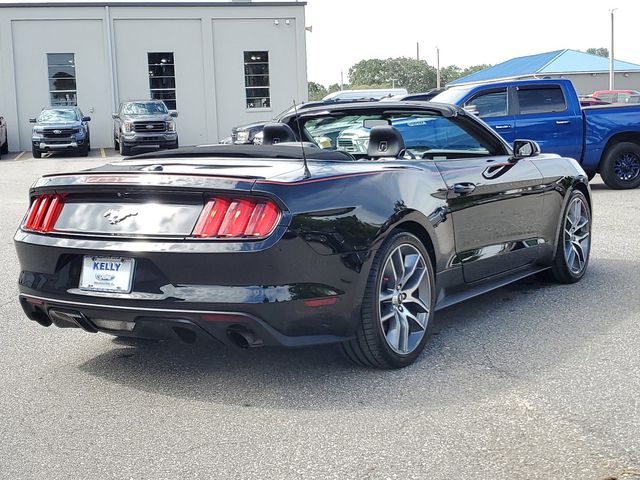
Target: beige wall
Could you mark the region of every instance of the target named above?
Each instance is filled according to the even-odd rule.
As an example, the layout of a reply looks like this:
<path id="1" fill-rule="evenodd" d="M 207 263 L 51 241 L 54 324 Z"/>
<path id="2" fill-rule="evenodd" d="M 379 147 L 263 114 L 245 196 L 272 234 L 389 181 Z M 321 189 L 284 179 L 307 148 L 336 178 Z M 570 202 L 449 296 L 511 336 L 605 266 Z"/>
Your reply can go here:
<path id="1" fill-rule="evenodd" d="M 7 118 L 10 149 L 30 149 L 30 125 L 27 120 L 48 104 L 46 53 L 76 53 L 78 99 L 80 107 L 91 117 L 92 143 L 94 147 L 112 145 L 112 127 L 111 114 L 121 100 L 149 97 L 147 52 L 170 51 L 175 52 L 178 120 L 178 128 L 181 145 L 212 143 L 229 134 L 232 126 L 270 118 L 293 103 L 307 101 L 307 94 L 304 4 L 271 5 L 226 3 L 221 5 L 180 7 L 154 5 L 142 7 L 113 6 L 59 7 L 0 7 L 0 114 Z M 272 108 L 261 111 L 250 111 L 245 108 L 243 50 L 270 51 L 271 94 Z"/>

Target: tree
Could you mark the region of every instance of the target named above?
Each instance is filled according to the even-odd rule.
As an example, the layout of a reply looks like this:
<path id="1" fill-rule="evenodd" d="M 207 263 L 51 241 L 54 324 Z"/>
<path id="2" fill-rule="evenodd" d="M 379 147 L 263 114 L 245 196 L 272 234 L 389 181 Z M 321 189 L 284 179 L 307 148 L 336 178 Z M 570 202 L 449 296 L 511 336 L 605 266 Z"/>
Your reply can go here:
<path id="1" fill-rule="evenodd" d="M 308 84 L 308 93 L 309 101 L 317 101 L 321 99 L 328 94 L 327 88 L 320 84 L 316 82 L 310 81 Z"/>
<path id="2" fill-rule="evenodd" d="M 587 53 L 607 58 L 609 57 L 609 52 L 608 48 L 602 47 L 596 48 L 592 47 L 587 49 L 586 52 Z"/>
<path id="3" fill-rule="evenodd" d="M 425 91 L 435 87 L 436 79 L 436 69 L 428 65 L 426 61 L 403 57 L 384 59 L 369 59 L 358 62 L 349 69 L 349 80 L 354 89 L 365 86 L 371 88 L 405 88 L 412 93 Z"/>

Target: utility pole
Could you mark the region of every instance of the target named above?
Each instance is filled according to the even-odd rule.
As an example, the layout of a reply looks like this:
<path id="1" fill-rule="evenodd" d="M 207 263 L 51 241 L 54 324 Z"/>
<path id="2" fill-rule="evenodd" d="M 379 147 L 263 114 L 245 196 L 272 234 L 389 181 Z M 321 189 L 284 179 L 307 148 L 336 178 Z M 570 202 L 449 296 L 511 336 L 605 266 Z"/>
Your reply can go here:
<path id="1" fill-rule="evenodd" d="M 609 89 L 614 91 L 615 84 L 615 80 L 614 75 L 615 77 L 614 66 L 614 12 L 618 8 L 614 8 L 610 10 L 611 30 L 611 36 L 609 56 Z"/>
<path id="2" fill-rule="evenodd" d="M 416 45 L 416 58 L 419 62 L 420 58 L 420 49 L 419 42 L 417 42 Z"/>
<path id="3" fill-rule="evenodd" d="M 441 79 L 440 62 L 439 49 L 440 48 L 436 47 L 436 52 L 437 56 L 436 60 L 437 66 L 437 76 L 436 80 L 437 80 L 436 88 L 439 89 L 441 88 Z"/>
<path id="4" fill-rule="evenodd" d="M 341 71 L 340 74 L 340 90 L 342 90 L 344 89 L 343 76 L 343 71 Z"/>

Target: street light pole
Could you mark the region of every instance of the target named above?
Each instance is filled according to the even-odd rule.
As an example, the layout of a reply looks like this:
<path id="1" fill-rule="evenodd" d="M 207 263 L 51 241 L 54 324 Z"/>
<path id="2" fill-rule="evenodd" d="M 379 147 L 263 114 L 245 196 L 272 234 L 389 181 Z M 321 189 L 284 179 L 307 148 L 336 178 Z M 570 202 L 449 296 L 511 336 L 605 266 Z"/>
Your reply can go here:
<path id="1" fill-rule="evenodd" d="M 610 10 L 611 28 L 611 36 L 609 56 L 609 90 L 614 90 L 615 83 L 614 74 L 615 76 L 614 67 L 614 12 L 618 8 L 614 8 Z"/>
<path id="2" fill-rule="evenodd" d="M 436 88 L 439 89 L 441 88 L 441 79 L 440 62 L 439 47 L 436 47 L 436 51 L 437 59 L 436 57 L 437 65 L 437 73 L 436 84 Z"/>

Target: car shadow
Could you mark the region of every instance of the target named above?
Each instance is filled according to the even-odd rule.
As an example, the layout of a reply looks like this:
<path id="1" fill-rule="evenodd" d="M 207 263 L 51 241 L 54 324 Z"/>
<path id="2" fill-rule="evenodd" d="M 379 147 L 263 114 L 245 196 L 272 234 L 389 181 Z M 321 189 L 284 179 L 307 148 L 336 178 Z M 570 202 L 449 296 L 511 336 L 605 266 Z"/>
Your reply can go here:
<path id="1" fill-rule="evenodd" d="M 616 290 L 609 287 L 618 277 L 632 274 L 639 267 L 634 263 L 600 258 L 592 260 L 588 274 L 579 284 L 555 285 L 533 277 L 438 312 L 433 327 L 433 336 L 424 352 L 414 365 L 398 371 L 382 371 L 353 366 L 344 360 L 334 346 L 291 350 L 272 348 L 244 350 L 220 347 L 206 343 L 189 346 L 173 342 L 123 344 L 121 340 L 111 340 L 113 348 L 78 366 L 83 372 L 127 387 L 157 394 L 212 403 L 253 407 L 292 409 L 355 409 L 374 404 L 379 408 L 397 409 L 399 404 L 406 408 L 426 402 L 443 405 L 476 400 L 485 396 L 496 395 L 547 371 L 562 367 L 565 358 L 579 353 L 597 336 L 614 327 L 620 316 L 593 315 L 602 309 L 602 298 L 596 292 L 607 291 L 607 304 L 615 305 L 626 315 L 624 298 L 633 293 L 633 284 Z M 469 398 L 460 398 L 460 392 L 469 392 Z"/>

